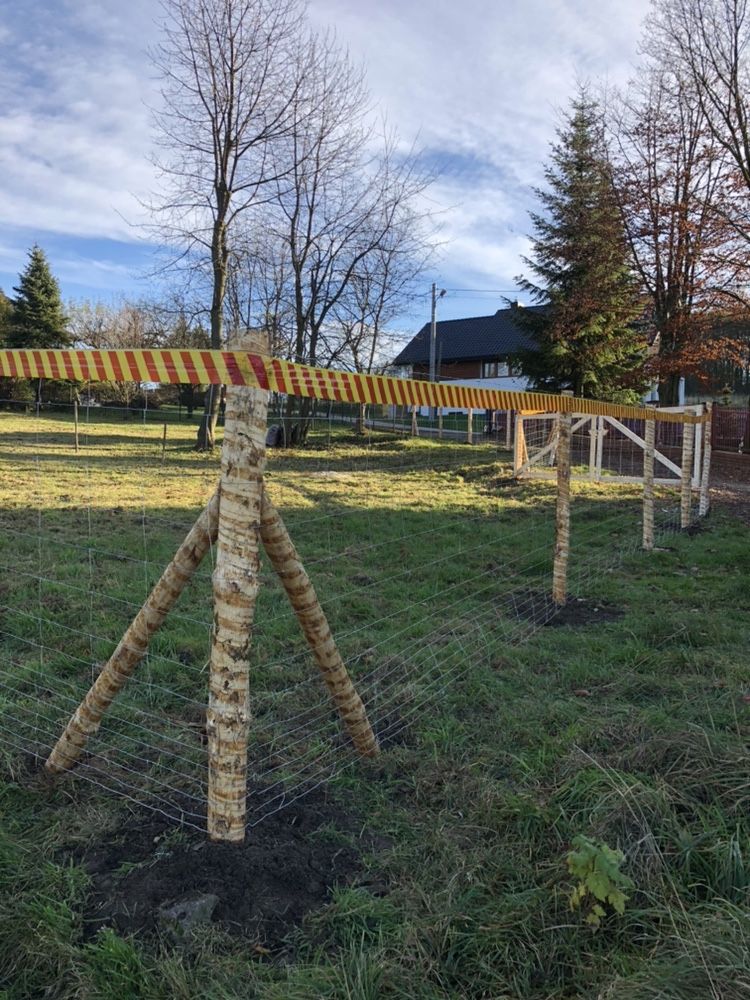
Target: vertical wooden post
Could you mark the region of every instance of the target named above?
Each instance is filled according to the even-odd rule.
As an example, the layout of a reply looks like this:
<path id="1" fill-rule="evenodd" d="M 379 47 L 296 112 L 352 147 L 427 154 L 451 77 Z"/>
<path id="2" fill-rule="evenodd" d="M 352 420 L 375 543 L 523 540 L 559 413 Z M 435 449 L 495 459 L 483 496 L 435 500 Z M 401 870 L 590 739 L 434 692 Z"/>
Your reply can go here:
<path id="1" fill-rule="evenodd" d="M 592 415 L 590 422 L 590 426 L 589 433 L 590 437 L 589 458 L 589 478 L 595 481 L 596 477 L 596 442 L 598 417 Z"/>
<path id="2" fill-rule="evenodd" d="M 524 420 L 520 411 L 516 411 L 514 442 L 514 476 L 518 476 L 519 472 L 528 456 L 525 439 Z"/>
<path id="3" fill-rule="evenodd" d="M 166 450 L 167 434 L 167 424 L 165 421 L 163 425 L 162 444 L 162 459 L 164 459 Z"/>
<path id="4" fill-rule="evenodd" d="M 596 431 L 595 479 L 596 482 L 601 482 L 602 477 L 603 451 L 605 431 L 605 420 L 604 416 L 600 415 L 597 418 Z"/>
<path id="5" fill-rule="evenodd" d="M 466 444 L 473 444 L 473 409 L 469 407 L 467 417 L 467 431 Z"/>
<path id="6" fill-rule="evenodd" d="M 412 406 L 411 436 L 419 436 L 419 431 L 417 417 L 417 408 L 416 404 Z"/>
<path id="7" fill-rule="evenodd" d="M 569 553 L 570 527 L 570 454 L 572 415 L 569 411 L 558 414 L 557 473 L 557 491 L 552 596 L 556 605 L 561 606 L 565 603 L 567 596 L 567 572 Z M 564 395 L 573 396 L 572 392 L 568 391 Z"/>
<path id="8" fill-rule="evenodd" d="M 512 443 L 512 418 L 513 410 L 506 410 L 505 446 L 509 451 Z"/>
<path id="9" fill-rule="evenodd" d="M 439 406 L 438 411 L 438 439 L 441 440 L 443 439 L 443 408 Z"/>
<path id="10" fill-rule="evenodd" d="M 655 420 L 646 418 L 645 422 L 643 462 L 643 508 L 642 543 L 644 550 L 651 551 L 654 545 L 654 495 L 655 433 Z"/>
<path id="11" fill-rule="evenodd" d="M 74 399 L 74 445 L 75 453 L 79 454 L 79 414 L 78 401 Z"/>
<path id="12" fill-rule="evenodd" d="M 695 431 L 695 423 L 686 423 L 682 425 L 683 431 L 681 474 L 681 491 L 680 518 L 681 528 L 686 528 L 690 525 L 691 519 L 692 495 L 693 455 L 693 450 Z"/>
<path id="13" fill-rule="evenodd" d="M 268 399 L 268 391 L 256 388 L 231 386 L 227 392 L 221 464 L 219 519 L 213 580 L 214 622 L 210 662 L 209 695 L 206 724 L 208 751 L 208 834 L 212 841 L 242 842 L 245 833 L 247 745 L 249 722 L 249 658 L 254 611 L 259 587 L 259 544 Z M 240 349 L 259 354 L 268 354 L 267 338 L 256 331 L 243 338 Z"/>
<path id="14" fill-rule="evenodd" d="M 706 405 L 707 419 L 703 426 L 703 449 L 699 504 L 699 516 L 704 517 L 708 514 L 710 507 L 710 481 L 712 422 L 712 403 L 708 401 Z"/>

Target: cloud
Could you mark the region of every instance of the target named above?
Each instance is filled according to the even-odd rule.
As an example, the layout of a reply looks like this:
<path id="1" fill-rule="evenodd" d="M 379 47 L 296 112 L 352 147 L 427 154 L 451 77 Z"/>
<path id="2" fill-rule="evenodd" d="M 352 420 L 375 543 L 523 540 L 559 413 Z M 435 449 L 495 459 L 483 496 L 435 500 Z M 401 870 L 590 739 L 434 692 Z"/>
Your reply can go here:
<path id="1" fill-rule="evenodd" d="M 372 97 L 409 146 L 415 139 L 442 176 L 429 192 L 430 204 L 439 210 L 444 241 L 440 281 L 503 288 L 521 269 L 520 255 L 527 249 L 528 217 L 556 124 L 556 108 L 566 103 L 579 78 L 623 83 L 631 72 L 641 23 L 649 0 L 509 0 L 501 4 L 483 0 L 434 0 L 428 6 L 418 0 L 384 0 L 372 5 L 349 0 L 310 0 L 310 18 L 321 28 L 332 26 L 355 60 L 365 60 Z M 24 230 L 33 239 L 38 232 L 61 234 L 74 243 L 91 237 L 130 242 L 141 235 L 127 224 L 144 218 L 138 200 L 159 187 L 148 157 L 152 143 L 148 107 L 158 103 L 158 85 L 144 49 L 157 40 L 157 0 L 35 0 L 32 17 L 24 5 L 5 4 L 0 27 L 0 93 L 4 94 L 0 122 L 0 225 Z M 101 257 L 83 252 L 80 280 L 87 283 L 83 269 Z M 73 274 L 76 252 L 65 255 Z"/>

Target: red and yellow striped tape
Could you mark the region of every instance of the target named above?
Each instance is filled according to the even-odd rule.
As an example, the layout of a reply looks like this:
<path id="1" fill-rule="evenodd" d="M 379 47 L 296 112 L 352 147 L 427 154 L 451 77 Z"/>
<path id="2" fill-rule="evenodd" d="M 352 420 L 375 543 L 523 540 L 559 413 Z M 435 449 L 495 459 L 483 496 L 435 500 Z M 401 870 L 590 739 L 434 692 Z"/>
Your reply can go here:
<path id="1" fill-rule="evenodd" d="M 240 351 L 192 350 L 0 350 L 0 377 L 70 380 L 81 382 L 137 382 L 245 385 L 297 396 L 356 403 L 432 406 L 453 409 L 463 408 L 547 412 L 571 412 L 627 418 L 643 418 L 643 408 L 572 397 L 532 392 L 516 392 L 450 383 L 438 383 L 325 369 Z M 707 416 L 650 410 L 648 414 L 658 420 L 675 423 L 700 423 Z"/>

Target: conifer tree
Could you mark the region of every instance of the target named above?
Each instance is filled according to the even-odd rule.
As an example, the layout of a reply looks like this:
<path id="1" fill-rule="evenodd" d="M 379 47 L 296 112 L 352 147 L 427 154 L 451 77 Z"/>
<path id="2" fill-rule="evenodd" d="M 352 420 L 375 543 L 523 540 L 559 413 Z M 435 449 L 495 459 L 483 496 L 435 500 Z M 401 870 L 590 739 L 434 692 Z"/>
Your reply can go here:
<path id="1" fill-rule="evenodd" d="M 9 323 L 8 336 L 9 345 L 16 348 L 56 348 L 70 346 L 71 340 L 67 327 L 67 318 L 63 312 L 58 283 L 52 274 L 48 261 L 42 249 L 35 244 L 30 251 L 28 264 L 20 276 L 19 286 L 13 286 L 16 294 Z"/>
<path id="2" fill-rule="evenodd" d="M 531 258 L 523 258 L 537 280 L 517 279 L 536 304 L 544 308 L 519 312 L 520 321 L 536 342 L 538 351 L 524 353 L 521 366 L 536 388 L 554 392 L 571 388 L 576 395 L 620 401 L 636 400 L 646 383 L 642 373 L 646 352 L 645 337 L 634 324 L 642 310 L 607 159 L 598 107 L 582 88 L 558 133 L 558 142 L 552 146 L 551 163 L 545 168 L 546 190 L 536 189 L 545 213 L 531 215 L 534 232 Z"/>
<path id="3" fill-rule="evenodd" d="M 0 345 L 5 345 L 7 341 L 9 327 L 12 310 L 12 302 L 0 288 Z"/>

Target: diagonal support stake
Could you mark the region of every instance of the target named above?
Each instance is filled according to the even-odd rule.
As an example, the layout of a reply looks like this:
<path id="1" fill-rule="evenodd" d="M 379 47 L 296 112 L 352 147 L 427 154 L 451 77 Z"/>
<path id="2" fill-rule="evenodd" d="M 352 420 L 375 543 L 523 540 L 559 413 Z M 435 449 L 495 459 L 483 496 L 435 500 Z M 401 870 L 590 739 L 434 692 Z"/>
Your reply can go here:
<path id="1" fill-rule="evenodd" d="M 103 716 L 116 696 L 124 687 L 147 651 L 152 636 L 160 627 L 216 538 L 218 527 L 219 495 L 217 491 L 212 497 L 207 506 L 191 529 L 91 687 L 71 718 L 45 763 L 45 769 L 51 773 L 62 773 L 74 767 L 82 755 L 88 741 L 98 730 Z"/>
<path id="2" fill-rule="evenodd" d="M 281 581 L 330 694 L 356 749 L 364 756 L 371 757 L 378 754 L 379 746 L 369 721 L 364 705 L 351 679 L 339 652 L 323 609 L 280 515 L 271 502 L 264 487 L 262 500 L 260 530 L 264 548 Z"/>

